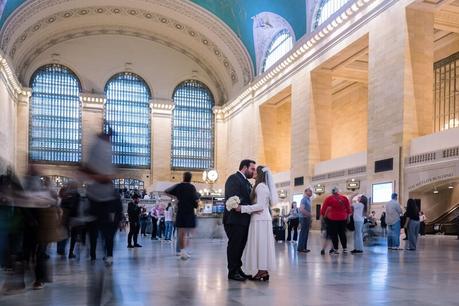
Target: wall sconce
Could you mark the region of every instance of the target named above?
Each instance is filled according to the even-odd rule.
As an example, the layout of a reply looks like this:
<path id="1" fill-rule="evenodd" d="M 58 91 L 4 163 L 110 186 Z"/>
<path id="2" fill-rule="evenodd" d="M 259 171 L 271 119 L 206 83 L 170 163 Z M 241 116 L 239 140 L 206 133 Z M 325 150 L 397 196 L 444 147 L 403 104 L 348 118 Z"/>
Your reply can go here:
<path id="1" fill-rule="evenodd" d="M 325 186 L 321 184 L 318 184 L 314 186 L 314 193 L 320 196 L 321 194 L 325 193 Z"/>
<path id="2" fill-rule="evenodd" d="M 454 187 L 451 183 L 448 187 L 448 189 L 454 189 Z"/>
<path id="3" fill-rule="evenodd" d="M 278 196 L 280 199 L 284 199 L 287 198 L 287 191 L 285 190 L 279 190 L 278 192 Z"/>
<path id="4" fill-rule="evenodd" d="M 434 189 L 433 193 L 435 194 L 438 194 L 439 192 L 435 186 Z"/>
<path id="5" fill-rule="evenodd" d="M 360 181 L 354 180 L 356 179 L 351 179 L 346 182 L 346 186 L 347 190 L 356 191 L 354 190 L 359 190 L 360 188 Z"/>

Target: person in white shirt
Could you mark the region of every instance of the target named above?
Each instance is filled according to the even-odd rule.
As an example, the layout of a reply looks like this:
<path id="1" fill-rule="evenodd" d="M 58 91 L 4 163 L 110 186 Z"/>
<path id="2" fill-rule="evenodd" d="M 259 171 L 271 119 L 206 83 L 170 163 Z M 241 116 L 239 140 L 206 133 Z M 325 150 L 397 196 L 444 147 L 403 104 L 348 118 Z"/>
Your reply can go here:
<path id="1" fill-rule="evenodd" d="M 354 250 L 351 251 L 351 254 L 359 254 L 363 253 L 363 233 L 364 217 L 366 214 L 368 200 L 367 200 L 366 196 L 362 195 L 359 199 L 357 203 L 352 203 L 353 218 L 355 230 L 354 231 Z"/>

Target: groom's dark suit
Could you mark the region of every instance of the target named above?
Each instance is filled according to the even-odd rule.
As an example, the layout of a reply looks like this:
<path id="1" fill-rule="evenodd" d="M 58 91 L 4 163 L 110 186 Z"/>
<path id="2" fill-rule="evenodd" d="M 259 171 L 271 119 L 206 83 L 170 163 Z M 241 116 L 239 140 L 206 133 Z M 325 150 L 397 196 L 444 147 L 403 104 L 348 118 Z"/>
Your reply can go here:
<path id="1" fill-rule="evenodd" d="M 241 258 L 247 241 L 249 224 L 250 224 L 250 215 L 234 211 L 227 211 L 225 208 L 223 219 L 224 228 L 228 238 L 227 254 L 229 277 L 231 277 L 237 274 L 241 274 L 242 263 Z M 252 190 L 252 186 L 242 173 L 237 172 L 230 176 L 229 176 L 225 184 L 225 203 L 231 196 L 238 196 L 240 200 L 240 205 L 251 205 L 250 195 Z"/>

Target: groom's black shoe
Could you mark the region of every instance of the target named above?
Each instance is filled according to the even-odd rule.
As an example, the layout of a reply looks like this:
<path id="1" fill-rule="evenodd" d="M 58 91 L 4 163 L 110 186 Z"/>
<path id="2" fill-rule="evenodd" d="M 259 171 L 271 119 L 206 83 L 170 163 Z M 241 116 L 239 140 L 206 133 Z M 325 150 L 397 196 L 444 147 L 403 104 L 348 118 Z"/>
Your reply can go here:
<path id="1" fill-rule="evenodd" d="M 250 279 L 252 279 L 252 275 L 249 275 L 245 274 L 241 269 L 239 272 L 240 275 L 246 279 L 252 280 Z"/>
<path id="2" fill-rule="evenodd" d="M 236 273 L 232 275 L 228 275 L 228 279 L 238 281 L 244 281 L 247 279 L 241 275 L 242 274 Z"/>

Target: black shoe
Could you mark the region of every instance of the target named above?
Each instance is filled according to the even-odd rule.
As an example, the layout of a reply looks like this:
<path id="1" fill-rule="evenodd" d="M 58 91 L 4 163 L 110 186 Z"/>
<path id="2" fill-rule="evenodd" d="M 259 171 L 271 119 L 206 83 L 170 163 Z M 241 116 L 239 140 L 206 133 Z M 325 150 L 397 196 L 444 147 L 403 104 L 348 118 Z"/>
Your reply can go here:
<path id="1" fill-rule="evenodd" d="M 298 250 L 298 252 L 304 253 L 308 253 L 311 251 L 308 249 L 304 249 L 306 250 Z"/>
<path id="2" fill-rule="evenodd" d="M 248 280 L 252 279 L 252 275 L 248 275 L 246 274 L 241 270 L 240 269 L 239 274 L 246 279 L 250 279 Z"/>
<path id="3" fill-rule="evenodd" d="M 357 250 L 355 249 L 353 250 L 349 253 L 354 254 L 360 254 L 364 252 L 361 250 Z"/>
<path id="4" fill-rule="evenodd" d="M 76 256 L 72 253 L 70 254 L 69 254 L 68 258 L 71 259 L 76 258 Z"/>
<path id="5" fill-rule="evenodd" d="M 320 253 L 321 255 L 325 255 L 325 250 L 323 248 Z"/>
<path id="6" fill-rule="evenodd" d="M 128 245 L 127 248 L 134 248 L 134 246 L 132 245 Z"/>
<path id="7" fill-rule="evenodd" d="M 143 247 L 139 244 L 134 244 L 134 247 L 139 248 Z"/>
<path id="8" fill-rule="evenodd" d="M 240 281 L 241 282 L 246 281 L 246 278 L 241 275 L 242 274 L 236 273 L 232 275 L 230 275 L 229 274 L 228 279 L 236 281 Z"/>

